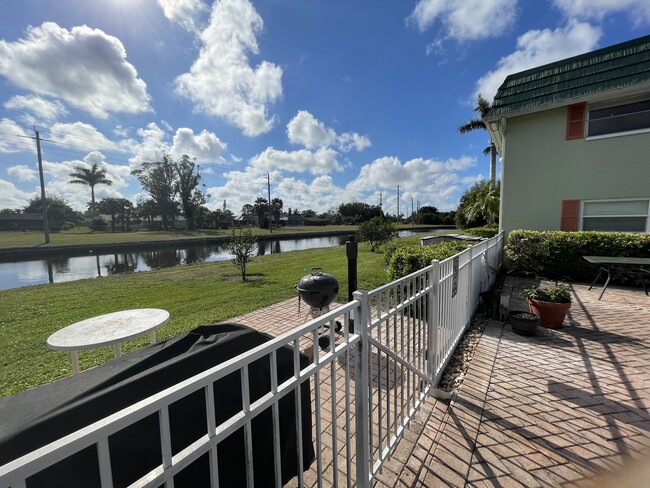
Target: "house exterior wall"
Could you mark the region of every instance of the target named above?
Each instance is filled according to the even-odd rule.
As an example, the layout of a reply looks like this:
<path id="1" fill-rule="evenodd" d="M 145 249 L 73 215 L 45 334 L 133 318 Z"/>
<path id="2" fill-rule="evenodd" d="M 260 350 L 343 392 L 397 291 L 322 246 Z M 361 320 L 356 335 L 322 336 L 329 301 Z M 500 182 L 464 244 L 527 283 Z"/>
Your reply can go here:
<path id="1" fill-rule="evenodd" d="M 544 230 L 560 230 L 562 200 L 611 199 L 650 197 L 650 132 L 595 139 L 566 140 L 566 127 L 567 107 L 559 108 L 507 119 L 505 158 L 503 169 L 501 226 L 506 233 L 515 229 Z"/>

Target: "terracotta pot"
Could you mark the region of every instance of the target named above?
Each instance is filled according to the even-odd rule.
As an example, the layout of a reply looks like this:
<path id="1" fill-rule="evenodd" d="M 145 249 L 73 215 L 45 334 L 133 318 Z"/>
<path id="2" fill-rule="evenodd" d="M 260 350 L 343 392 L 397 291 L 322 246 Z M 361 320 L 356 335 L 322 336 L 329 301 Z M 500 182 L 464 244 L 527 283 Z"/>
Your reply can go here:
<path id="1" fill-rule="evenodd" d="M 531 312 L 540 317 L 539 325 L 549 328 L 556 329 L 561 328 L 567 313 L 572 303 L 560 303 L 540 301 L 531 299 L 527 299 Z"/>

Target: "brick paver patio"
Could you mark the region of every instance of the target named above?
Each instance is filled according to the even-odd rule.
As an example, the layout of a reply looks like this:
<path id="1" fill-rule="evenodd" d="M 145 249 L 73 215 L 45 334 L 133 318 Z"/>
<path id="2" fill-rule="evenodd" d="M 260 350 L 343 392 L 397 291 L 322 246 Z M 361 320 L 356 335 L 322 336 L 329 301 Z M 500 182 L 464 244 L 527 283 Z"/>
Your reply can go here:
<path id="1" fill-rule="evenodd" d="M 606 486 L 622 486 L 624 476 L 638 475 L 623 486 L 650 486 L 650 299 L 639 289 L 609 287 L 602 301 L 597 301 L 600 290 L 572 284 L 574 301 L 563 328 L 556 330 L 539 328 L 534 337 L 519 336 L 501 322 L 489 321 L 472 360 L 469 371 L 455 399 L 449 402 L 428 398 L 378 476 L 376 487 L 489 486 L 604 486 L 603 471 L 614 471 L 616 483 Z M 297 300 L 292 300 L 231 320 L 277 335 L 305 321 L 306 316 L 297 317 Z M 530 281 L 509 277 L 506 282 L 510 309 L 526 309 L 519 293 Z"/>

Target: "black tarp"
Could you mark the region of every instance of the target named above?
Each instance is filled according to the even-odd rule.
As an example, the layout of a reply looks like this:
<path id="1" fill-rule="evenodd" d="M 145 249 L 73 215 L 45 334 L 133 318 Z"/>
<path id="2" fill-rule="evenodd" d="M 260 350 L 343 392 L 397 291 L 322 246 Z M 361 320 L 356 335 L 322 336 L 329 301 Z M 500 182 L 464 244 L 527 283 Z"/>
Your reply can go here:
<path id="1" fill-rule="evenodd" d="M 0 400 L 0 466 L 8 462 L 197 374 L 268 341 L 272 337 L 235 323 L 199 327 L 180 337 L 148 346 L 120 358 L 59 381 Z M 109 438 L 114 486 L 127 486 L 162 463 L 158 415 L 154 414 L 126 428 Z M 95 447 L 92 446 L 28 479 L 28 486 L 99 486 L 99 472 Z M 202 389 L 170 405 L 169 409 L 173 455 L 208 432 L 204 391 Z M 256 487 L 274 486 L 273 429 L 270 407 L 252 421 L 254 481 Z M 284 484 L 298 474 L 296 398 L 292 391 L 279 402 L 281 458 L 281 478 Z M 218 452 L 220 487 L 244 487 L 246 482 L 243 428 L 219 443 Z M 237 371 L 214 383 L 216 419 L 218 425 L 241 410 L 241 376 Z M 310 385 L 307 379 L 300 388 L 303 455 L 303 465 L 306 470 L 314 459 L 312 439 Z M 270 359 L 267 355 L 248 366 L 251 403 L 270 391 Z M 206 454 L 175 476 L 175 486 L 209 487 L 209 462 Z M 277 351 L 277 374 L 279 383 L 293 376 L 293 350 L 287 346 Z M 307 358 L 301 355 L 301 369 L 307 365 Z"/>

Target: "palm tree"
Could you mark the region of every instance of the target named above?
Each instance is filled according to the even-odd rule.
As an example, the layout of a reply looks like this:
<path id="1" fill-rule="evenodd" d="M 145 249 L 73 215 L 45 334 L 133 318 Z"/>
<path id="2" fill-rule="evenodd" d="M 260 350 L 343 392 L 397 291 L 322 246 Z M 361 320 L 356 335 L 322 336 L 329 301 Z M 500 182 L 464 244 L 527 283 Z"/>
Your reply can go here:
<path id="1" fill-rule="evenodd" d="M 480 118 L 476 118 L 458 127 L 459 132 L 462 134 L 476 130 L 487 130 L 487 127 L 485 123 L 482 119 L 488 115 L 492 107 L 490 103 L 479 94 L 474 112 L 478 113 Z M 490 154 L 490 169 L 489 182 L 494 184 L 496 180 L 496 157 L 497 153 L 496 146 L 490 137 L 490 143 L 483 151 L 484 156 Z"/>
<path id="2" fill-rule="evenodd" d="M 495 183 L 482 181 L 475 185 L 469 193 L 465 195 L 465 209 L 466 217 L 469 222 L 473 221 L 479 218 L 485 219 L 490 226 L 496 225 L 496 219 L 499 215 L 500 197 L 500 185 Z"/>
<path id="3" fill-rule="evenodd" d="M 273 215 L 274 219 L 276 225 L 279 225 L 280 217 L 282 212 L 283 206 L 283 202 L 281 199 L 277 198 L 273 198 L 271 202 L 271 211 Z"/>
<path id="4" fill-rule="evenodd" d="M 96 208 L 94 188 L 97 184 L 102 184 L 111 185 L 112 181 L 106 178 L 106 169 L 100 169 L 97 163 L 94 163 L 90 169 L 80 165 L 75 166 L 75 171 L 68 175 L 73 178 L 70 182 L 71 183 L 81 184 L 90 186 L 91 190 L 91 208 L 93 219 L 96 215 Z"/>

